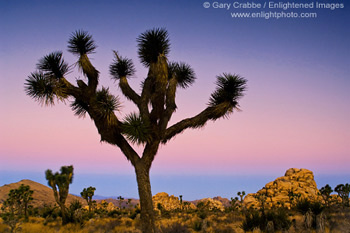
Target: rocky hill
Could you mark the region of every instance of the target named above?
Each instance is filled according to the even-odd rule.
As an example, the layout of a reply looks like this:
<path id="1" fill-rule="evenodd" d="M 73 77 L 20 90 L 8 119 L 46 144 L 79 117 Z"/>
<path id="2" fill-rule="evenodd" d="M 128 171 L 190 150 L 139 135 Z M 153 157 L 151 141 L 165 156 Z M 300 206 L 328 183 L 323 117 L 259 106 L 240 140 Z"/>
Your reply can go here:
<path id="1" fill-rule="evenodd" d="M 312 170 L 292 168 L 287 170 L 284 176 L 278 178 L 274 181 L 267 183 L 264 188 L 260 190 L 255 194 L 249 194 L 245 197 L 244 202 L 245 206 L 248 208 L 254 205 L 254 207 L 259 207 L 261 202 L 257 199 L 265 198 L 265 202 L 267 206 L 283 205 L 290 208 L 291 203 L 298 198 L 317 199 L 320 197 L 317 195 L 318 191 Z"/>
<path id="2" fill-rule="evenodd" d="M 49 187 L 33 181 L 29 180 L 22 180 L 20 181 L 15 183 L 7 184 L 3 186 L 0 187 L 0 203 L 2 203 L 8 198 L 8 194 L 11 189 L 17 189 L 22 184 L 31 186 L 30 187 L 30 189 L 34 191 L 33 194 L 33 201 L 30 203 L 35 207 L 39 207 L 45 205 L 43 204 L 49 205 L 53 205 L 56 203 L 54 197 L 52 189 Z M 68 204 L 74 201 L 74 200 L 78 200 L 83 204 L 85 205 L 86 201 L 80 197 L 69 194 L 69 195 L 66 202 Z"/>

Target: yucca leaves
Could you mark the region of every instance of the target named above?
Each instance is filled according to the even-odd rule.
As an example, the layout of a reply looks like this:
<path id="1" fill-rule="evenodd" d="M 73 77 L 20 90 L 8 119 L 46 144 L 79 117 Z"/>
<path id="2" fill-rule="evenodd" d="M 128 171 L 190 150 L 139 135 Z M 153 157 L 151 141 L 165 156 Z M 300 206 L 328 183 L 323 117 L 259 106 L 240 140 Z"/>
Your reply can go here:
<path id="1" fill-rule="evenodd" d="M 119 56 L 118 53 L 114 51 L 115 57 L 115 58 L 109 68 L 110 74 L 111 75 L 113 79 L 118 80 L 122 77 L 132 76 L 135 72 L 135 68 L 133 63 L 131 59 L 124 58 Z"/>
<path id="2" fill-rule="evenodd" d="M 161 28 L 160 28 L 149 30 L 143 33 L 137 38 L 138 48 L 138 52 L 141 63 L 145 65 L 147 67 L 149 67 L 150 63 L 154 63 L 157 62 L 158 57 L 161 53 L 165 56 L 167 56 L 170 50 L 170 42 L 168 37 L 168 33 L 165 29 Z"/>
<path id="3" fill-rule="evenodd" d="M 135 113 L 130 113 L 132 114 L 127 115 L 123 123 L 123 133 L 126 137 L 129 140 L 133 143 L 135 143 L 139 145 L 142 144 L 146 143 L 151 140 L 150 134 L 151 130 L 150 125 L 147 121 L 143 120 L 141 116 Z"/>
<path id="4" fill-rule="evenodd" d="M 44 73 L 31 73 L 31 75 L 26 79 L 25 88 L 26 94 L 42 104 L 49 105 L 53 105 L 55 100 L 54 91 L 53 92 L 54 87 L 50 79 L 45 78 L 43 74 Z"/>
<path id="5" fill-rule="evenodd" d="M 42 72 L 34 72 L 26 79 L 25 88 L 26 94 L 31 97 L 35 100 L 44 105 L 53 105 L 55 100 L 55 99 L 63 101 L 64 99 L 68 97 L 61 83 L 56 79 L 49 76 L 45 76 Z"/>
<path id="6" fill-rule="evenodd" d="M 34 99 L 42 104 L 49 105 L 54 105 L 55 96 L 59 100 L 63 100 L 69 96 L 66 94 L 64 85 L 61 81 L 66 73 L 70 70 L 68 64 L 64 60 L 62 56 L 62 52 L 54 52 L 47 55 L 40 59 L 37 65 L 38 72 L 31 73 L 31 75 L 26 79 L 25 88 L 26 93 Z"/>
<path id="7" fill-rule="evenodd" d="M 68 65 L 64 60 L 62 57 L 62 52 L 58 51 L 59 52 L 54 52 L 47 55 L 40 59 L 37 65 L 38 70 L 44 72 L 46 76 L 47 75 L 57 78 L 62 78 L 69 70 Z"/>
<path id="8" fill-rule="evenodd" d="M 189 86 L 193 84 L 196 78 L 194 70 L 192 69 L 190 65 L 187 64 L 182 62 L 180 63 L 174 62 L 172 62 L 168 64 L 169 78 L 173 77 L 174 75 L 177 81 L 177 85 L 184 89 L 189 87 Z"/>
<path id="9" fill-rule="evenodd" d="M 247 80 L 243 78 L 238 75 L 233 75 L 224 73 L 223 75 L 217 76 L 217 80 L 216 82 L 217 88 L 211 95 L 210 101 L 209 102 L 209 106 L 216 106 L 223 103 L 227 103 L 231 105 L 233 108 L 238 107 L 238 101 L 244 94 L 245 89 L 246 91 L 246 86 Z"/>
<path id="10" fill-rule="evenodd" d="M 68 51 L 76 55 L 81 55 L 94 53 L 94 52 L 97 47 L 91 35 L 88 34 L 88 32 L 82 30 L 78 30 L 73 33 L 68 41 Z"/>
<path id="11" fill-rule="evenodd" d="M 70 105 L 75 115 L 79 117 L 80 118 L 84 118 L 87 112 L 88 106 L 88 104 L 87 104 L 83 101 L 76 99 L 70 104 L 72 105 Z"/>
<path id="12" fill-rule="evenodd" d="M 96 92 L 96 105 L 98 108 L 99 113 L 101 118 L 107 119 L 107 120 L 110 124 L 112 119 L 111 117 L 114 111 L 118 111 L 121 106 L 120 102 L 118 97 L 116 97 L 109 93 L 109 89 L 107 88 L 102 87 L 102 89 Z"/>

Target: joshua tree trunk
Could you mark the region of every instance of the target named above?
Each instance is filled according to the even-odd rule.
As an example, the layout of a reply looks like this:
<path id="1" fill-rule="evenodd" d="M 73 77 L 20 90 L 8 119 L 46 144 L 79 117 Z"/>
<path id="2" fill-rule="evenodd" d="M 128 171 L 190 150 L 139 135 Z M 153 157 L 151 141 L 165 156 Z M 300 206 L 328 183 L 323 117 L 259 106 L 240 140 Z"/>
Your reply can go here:
<path id="1" fill-rule="evenodd" d="M 62 217 L 62 225 L 66 225 L 69 221 L 68 222 L 66 207 L 64 203 L 62 204 L 60 204 L 61 213 Z"/>
<path id="2" fill-rule="evenodd" d="M 147 233 L 152 233 L 156 232 L 154 215 L 152 197 L 151 187 L 149 174 L 150 168 L 141 163 L 137 163 L 135 167 L 136 176 L 137 180 L 139 196 L 140 200 L 141 213 L 142 231 L 142 232 Z"/>

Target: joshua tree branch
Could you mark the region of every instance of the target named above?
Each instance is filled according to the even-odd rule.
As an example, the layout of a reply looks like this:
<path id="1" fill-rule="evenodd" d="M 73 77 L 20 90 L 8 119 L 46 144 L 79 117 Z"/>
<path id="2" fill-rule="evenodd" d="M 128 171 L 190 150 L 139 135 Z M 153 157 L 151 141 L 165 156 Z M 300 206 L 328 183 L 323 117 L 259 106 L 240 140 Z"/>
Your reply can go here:
<path id="1" fill-rule="evenodd" d="M 160 131 L 162 136 L 164 136 L 165 130 L 170 120 L 172 115 L 176 109 L 176 105 L 175 100 L 176 93 L 177 81 L 175 77 L 172 77 L 169 81 L 168 87 L 166 93 L 166 108 L 162 118 L 160 120 L 159 125 Z"/>
<path id="2" fill-rule="evenodd" d="M 78 62 L 79 66 L 82 70 L 85 75 L 86 75 L 88 79 L 88 83 L 89 91 L 93 93 L 95 92 L 98 84 L 99 73 L 91 63 L 87 55 L 88 54 L 82 54 L 79 59 Z"/>
<path id="3" fill-rule="evenodd" d="M 123 153 L 130 162 L 134 165 L 140 158 L 136 151 L 133 149 L 121 133 L 121 123 L 113 112 L 111 115 L 109 120 L 105 119 L 102 119 L 98 112 L 97 108 L 94 103 L 90 103 L 90 107 L 88 111 L 89 115 L 93 119 L 96 126 L 101 137 L 101 141 L 104 141 L 110 144 L 118 146 Z"/>
<path id="4" fill-rule="evenodd" d="M 120 78 L 119 86 L 121 89 L 123 93 L 128 99 L 132 101 L 138 106 L 139 106 L 141 101 L 141 97 L 130 87 L 126 77 L 125 76 Z"/>
<path id="5" fill-rule="evenodd" d="M 187 118 L 173 125 L 167 129 L 166 130 L 164 136 L 162 140 L 162 143 L 166 143 L 168 141 L 176 135 L 184 131 L 185 129 L 190 128 L 199 128 L 204 126 L 208 120 L 215 120 L 226 115 L 226 114 L 231 112 L 233 107 L 228 103 L 225 103 L 225 102 L 218 105 L 214 106 L 207 107 L 207 108 L 197 115 L 191 118 Z"/>
<path id="6" fill-rule="evenodd" d="M 140 100 L 139 110 L 142 118 L 147 121 L 149 121 L 149 114 L 150 116 L 148 105 L 149 104 L 151 95 L 152 79 L 151 77 L 147 77 L 144 82 Z"/>
<path id="7" fill-rule="evenodd" d="M 72 95 L 70 96 L 76 97 L 78 96 L 80 92 L 79 88 L 70 83 L 69 81 L 64 78 L 60 78 L 59 82 L 60 81 L 63 84 L 66 89 L 66 94 L 68 95 Z"/>
<path id="8" fill-rule="evenodd" d="M 161 141 L 157 140 L 146 144 L 143 154 L 142 158 L 141 159 L 142 163 L 146 165 L 146 168 L 150 168 L 153 161 L 158 150 L 160 142 Z"/>

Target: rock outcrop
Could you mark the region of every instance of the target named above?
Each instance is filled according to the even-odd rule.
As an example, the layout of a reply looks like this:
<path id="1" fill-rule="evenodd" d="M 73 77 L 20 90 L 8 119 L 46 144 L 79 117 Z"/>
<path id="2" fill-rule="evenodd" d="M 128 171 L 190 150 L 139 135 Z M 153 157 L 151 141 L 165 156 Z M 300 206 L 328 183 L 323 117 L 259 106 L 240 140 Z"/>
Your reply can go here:
<path id="1" fill-rule="evenodd" d="M 170 211 L 178 209 L 194 209 L 197 207 L 193 204 L 185 201 L 183 201 L 182 205 L 178 197 L 176 197 L 173 195 L 169 196 L 167 193 L 163 192 L 162 192 L 157 194 L 151 199 L 153 200 L 154 208 L 157 210 L 161 209 L 163 210 Z"/>
<path id="2" fill-rule="evenodd" d="M 210 210 L 215 210 L 224 211 L 225 209 L 225 208 L 222 202 L 218 200 L 215 200 L 211 198 L 204 198 L 206 199 L 201 199 L 197 204 L 197 208 L 202 209 L 200 208 L 207 210 L 212 211 Z"/>
<path id="3" fill-rule="evenodd" d="M 282 205 L 286 207 L 290 207 L 296 200 L 301 198 L 314 199 L 319 199 L 317 186 L 314 177 L 313 172 L 306 169 L 302 169 L 292 168 L 287 170 L 284 176 L 276 179 L 276 180 L 266 184 L 264 188 L 260 190 L 255 194 L 248 194 L 244 199 L 244 204 L 247 208 L 254 207 L 260 208 L 262 201 L 265 202 L 265 206 L 270 207 L 275 206 Z"/>
<path id="4" fill-rule="evenodd" d="M 231 206 L 230 201 L 229 199 L 220 197 L 221 196 L 216 196 L 218 197 L 214 197 L 213 200 L 215 200 L 220 201 L 223 205 L 225 207 L 230 207 Z"/>

